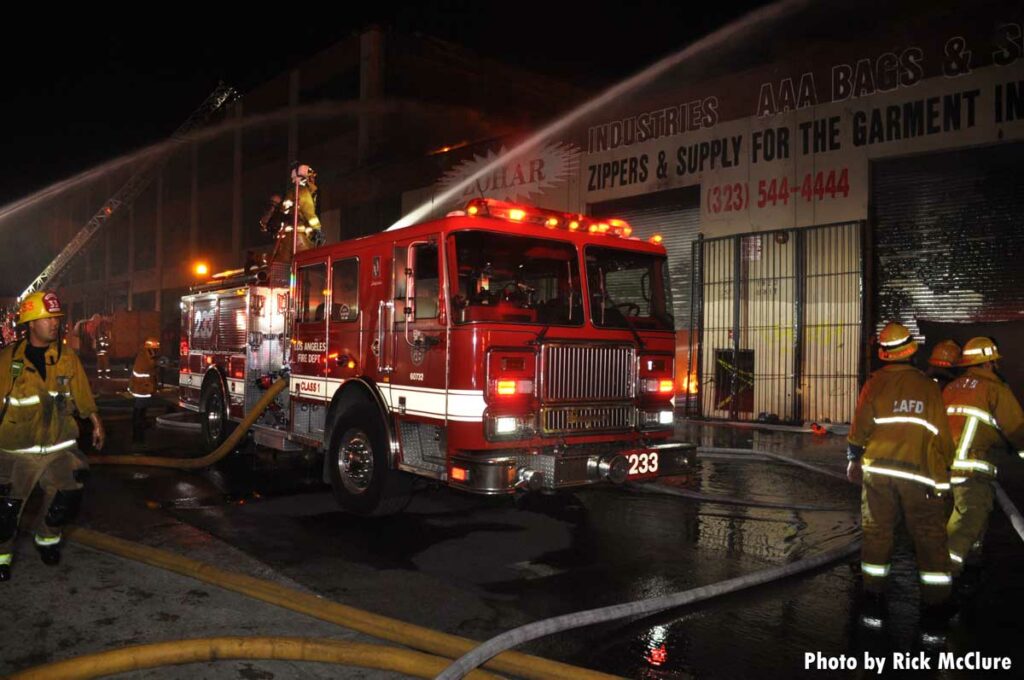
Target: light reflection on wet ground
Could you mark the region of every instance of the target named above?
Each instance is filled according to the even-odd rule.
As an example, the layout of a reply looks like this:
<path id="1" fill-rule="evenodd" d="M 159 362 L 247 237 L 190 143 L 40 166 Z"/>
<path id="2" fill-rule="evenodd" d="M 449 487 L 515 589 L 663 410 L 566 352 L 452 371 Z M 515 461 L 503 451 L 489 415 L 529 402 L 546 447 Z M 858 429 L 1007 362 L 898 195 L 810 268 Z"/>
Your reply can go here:
<path id="1" fill-rule="evenodd" d="M 555 615 L 687 590 L 843 545 L 859 534 L 859 492 L 841 481 L 775 462 L 730 458 L 701 460 L 689 474 L 663 481 L 682 489 L 762 501 L 822 505 L 839 510 L 811 511 L 747 507 L 599 487 L 553 497 L 481 499 L 438 489 L 421 491 L 402 516 L 361 521 L 339 512 L 320 481 L 316 460 L 283 461 L 265 453 L 236 458 L 201 475 L 149 470 L 131 482 L 131 494 L 245 551 L 306 586 L 355 606 L 482 639 L 514 626 Z M 530 643 L 525 650 L 630 677 L 661 678 L 792 677 L 802 675 L 804 651 L 834 655 L 926 650 L 1009 654 L 1014 648 L 1022 591 L 1015 574 L 1024 566 L 1024 548 L 997 510 L 986 549 L 989 554 L 988 580 L 976 598 L 946 631 L 922 631 L 918 620 L 916 575 L 907 541 L 897 543 L 889 610 L 881 619 L 857 609 L 857 576 L 848 564 L 839 564 L 802 576 L 700 605 L 647 618 L 583 629 Z M 845 466 L 843 438 L 681 425 L 678 433 L 708 446 L 773 450 L 840 471 Z M 189 435 L 160 431 L 161 445 L 188 450 Z M 127 479 L 141 471 L 107 471 L 107 483 Z M 1021 486 L 1019 473 L 1003 481 L 1012 497 Z"/>

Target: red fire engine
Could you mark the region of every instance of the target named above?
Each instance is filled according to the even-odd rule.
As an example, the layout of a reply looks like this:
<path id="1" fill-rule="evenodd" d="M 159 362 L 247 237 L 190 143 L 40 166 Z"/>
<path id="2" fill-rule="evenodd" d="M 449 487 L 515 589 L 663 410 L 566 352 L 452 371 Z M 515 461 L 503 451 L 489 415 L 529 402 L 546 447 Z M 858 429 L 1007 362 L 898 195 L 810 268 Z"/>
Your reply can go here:
<path id="1" fill-rule="evenodd" d="M 275 377 L 288 375 L 291 385 L 252 427 L 255 442 L 282 450 L 324 450 L 324 475 L 344 508 L 359 514 L 382 514 L 402 508 L 416 475 L 479 494 L 508 494 L 519 488 L 550 491 L 601 482 L 656 478 L 682 472 L 695 446 L 673 441 L 674 336 L 666 253 L 657 236 L 650 242 L 631 238 L 629 224 L 480 199 L 442 219 L 302 252 L 290 264 L 201 286 L 182 299 L 181 406 L 202 413 L 204 444 L 210 450 L 224 440 L 229 421 L 242 421 Z"/>

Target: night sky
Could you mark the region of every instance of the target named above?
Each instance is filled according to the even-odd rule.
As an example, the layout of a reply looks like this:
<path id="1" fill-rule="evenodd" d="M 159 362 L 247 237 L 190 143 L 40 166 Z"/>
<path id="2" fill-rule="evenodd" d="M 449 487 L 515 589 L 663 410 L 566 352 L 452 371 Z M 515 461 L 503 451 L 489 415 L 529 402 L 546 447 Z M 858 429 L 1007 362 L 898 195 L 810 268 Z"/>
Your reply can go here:
<path id="1" fill-rule="evenodd" d="M 626 76 L 763 3 L 746 0 L 693 4 L 676 0 L 590 3 L 474 2 L 462 1 L 406 3 L 372 2 L 362 9 L 329 4 L 273 5 L 275 13 L 232 14 L 175 5 L 137 5 L 138 20 L 130 21 L 123 9 L 105 16 L 40 6 L 32 14 L 8 19 L 2 41 L 6 130 L 2 138 L 3 162 L 0 168 L 0 206 L 111 158 L 167 137 L 222 79 L 244 92 L 369 25 L 428 34 L 463 46 L 481 54 L 595 88 Z M 569 48 L 562 56 L 541 48 L 554 35 Z M 292 7 L 309 9 L 291 16 Z M 574 43 L 579 46 L 579 54 L 570 53 Z M 158 7 L 163 16 L 150 15 Z"/>

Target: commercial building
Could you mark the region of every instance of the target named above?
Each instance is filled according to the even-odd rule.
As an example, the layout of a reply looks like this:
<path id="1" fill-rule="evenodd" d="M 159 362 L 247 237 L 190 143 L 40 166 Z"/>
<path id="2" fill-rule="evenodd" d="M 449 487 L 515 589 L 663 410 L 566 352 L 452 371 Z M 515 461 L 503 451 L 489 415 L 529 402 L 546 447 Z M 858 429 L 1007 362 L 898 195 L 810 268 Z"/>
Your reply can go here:
<path id="1" fill-rule="evenodd" d="M 913 3 L 815 6 L 775 27 L 749 30 L 622 96 L 508 165 L 488 173 L 466 191 L 628 220 L 642 239 L 660 232 L 671 260 L 676 325 L 678 389 L 700 393 L 686 405 L 690 414 L 719 419 L 840 422 L 851 419 L 860 385 L 873 366 L 873 333 L 889 318 L 906 323 L 928 348 L 938 340 L 990 334 L 1009 347 L 1024 337 L 1024 291 L 1019 284 L 1019 258 L 1024 249 L 1024 175 L 1018 169 L 1024 154 L 1024 38 L 1020 3 Z M 437 196 L 457 178 L 474 174 L 484 161 L 478 158 L 451 167 L 436 185 L 406 195 L 405 209 Z M 1011 356 L 1003 364 L 1008 377 L 1024 379 L 1024 364 Z M 438 213 L 458 202 L 437 205 Z"/>

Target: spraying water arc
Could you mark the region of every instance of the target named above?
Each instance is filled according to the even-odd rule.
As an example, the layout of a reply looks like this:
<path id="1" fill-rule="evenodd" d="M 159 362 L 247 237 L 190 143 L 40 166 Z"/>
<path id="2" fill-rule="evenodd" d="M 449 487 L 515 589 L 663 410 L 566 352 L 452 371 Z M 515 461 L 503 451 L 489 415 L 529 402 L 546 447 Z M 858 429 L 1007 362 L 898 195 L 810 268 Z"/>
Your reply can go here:
<path id="1" fill-rule="evenodd" d="M 518 145 L 452 186 L 434 198 L 418 206 L 389 227 L 388 231 L 403 228 L 424 220 L 436 204 L 444 205 L 468 186 L 512 160 L 520 157 L 589 114 L 625 96 L 669 70 L 709 50 L 742 38 L 744 34 L 767 22 L 775 22 L 786 17 L 810 4 L 807 0 L 781 0 L 766 7 L 756 10 L 704 37 L 685 48 L 658 61 L 631 77 L 613 86 L 542 128 Z"/>

